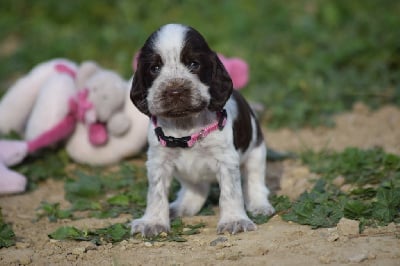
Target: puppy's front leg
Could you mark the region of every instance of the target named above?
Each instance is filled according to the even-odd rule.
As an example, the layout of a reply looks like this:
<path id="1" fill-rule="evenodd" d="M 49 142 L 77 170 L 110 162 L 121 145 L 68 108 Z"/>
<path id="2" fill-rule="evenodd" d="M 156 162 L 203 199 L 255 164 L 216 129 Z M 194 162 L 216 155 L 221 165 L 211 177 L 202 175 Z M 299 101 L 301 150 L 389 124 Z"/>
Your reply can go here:
<path id="1" fill-rule="evenodd" d="M 168 193 L 172 177 L 172 168 L 167 164 L 157 164 L 151 161 L 148 161 L 147 166 L 149 185 L 148 183 L 147 204 L 145 213 L 143 217 L 132 221 L 131 226 L 131 233 L 141 233 L 141 236 L 148 237 L 157 235 L 162 232 L 167 232 L 170 230 L 169 213 Z"/>
<path id="2" fill-rule="evenodd" d="M 239 165 L 231 163 L 221 163 L 219 169 L 219 173 L 217 173 L 217 177 L 220 187 L 220 198 L 219 200 L 221 216 L 217 229 L 218 234 L 226 231 L 232 234 L 244 231 L 251 231 L 256 230 L 256 226 L 248 217 L 245 211 L 241 185 Z"/>

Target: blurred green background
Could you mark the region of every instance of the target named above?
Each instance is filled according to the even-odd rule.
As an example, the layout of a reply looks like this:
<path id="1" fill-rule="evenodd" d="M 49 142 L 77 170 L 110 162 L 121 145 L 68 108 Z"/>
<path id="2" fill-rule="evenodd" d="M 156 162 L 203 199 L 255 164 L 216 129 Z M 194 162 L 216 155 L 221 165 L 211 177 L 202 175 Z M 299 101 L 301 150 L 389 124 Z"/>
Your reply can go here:
<path id="1" fill-rule="evenodd" d="M 206 38 L 213 49 L 230 57 L 235 56 L 244 58 L 250 65 L 250 84 L 242 91 L 248 99 L 261 102 L 266 106 L 265 125 L 270 127 L 318 125 L 322 123 L 329 124 L 331 115 L 351 108 L 355 101 L 362 101 L 374 108 L 390 103 L 400 105 L 400 1 L 390 0 L 339 0 L 335 1 L 321 0 L 246 0 L 240 1 L 224 0 L 151 0 L 83 0 L 56 1 L 50 0 L 4 0 L 0 4 L 0 94 L 4 92 L 17 78 L 26 73 L 36 64 L 57 57 L 64 57 L 79 62 L 90 59 L 95 60 L 105 67 L 114 69 L 128 79 L 132 75 L 131 63 L 133 55 L 141 46 L 150 33 L 163 24 L 173 22 L 188 24 L 199 30 Z"/>

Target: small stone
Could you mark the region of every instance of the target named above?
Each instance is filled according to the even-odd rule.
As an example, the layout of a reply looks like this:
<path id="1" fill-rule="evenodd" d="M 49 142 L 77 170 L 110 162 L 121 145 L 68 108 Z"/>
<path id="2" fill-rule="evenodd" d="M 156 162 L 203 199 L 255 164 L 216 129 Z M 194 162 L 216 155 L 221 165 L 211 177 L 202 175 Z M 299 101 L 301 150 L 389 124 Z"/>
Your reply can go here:
<path id="1" fill-rule="evenodd" d="M 349 262 L 354 263 L 359 263 L 364 261 L 368 259 L 368 255 L 364 253 L 359 253 L 361 254 L 356 254 L 349 257 L 348 260 Z"/>
<path id="2" fill-rule="evenodd" d="M 345 178 L 343 176 L 339 176 L 335 178 L 332 182 L 335 186 L 340 187 L 345 183 Z"/>
<path id="3" fill-rule="evenodd" d="M 169 235 L 165 232 L 162 232 L 158 235 L 163 238 L 164 238 L 168 236 Z M 185 229 L 185 228 L 184 227 L 184 229 Z"/>
<path id="4" fill-rule="evenodd" d="M 335 231 L 330 232 L 327 238 L 328 243 L 329 242 L 333 242 L 339 239 L 339 234 L 337 230 L 333 230 Z"/>
<path id="5" fill-rule="evenodd" d="M 25 249 L 30 247 L 32 245 L 29 243 L 21 242 L 17 242 L 15 245 L 17 249 Z"/>
<path id="6" fill-rule="evenodd" d="M 144 246 L 147 247 L 151 247 L 154 245 L 150 242 L 144 242 Z"/>
<path id="7" fill-rule="evenodd" d="M 216 239 L 210 242 L 210 246 L 215 246 L 219 243 L 222 243 L 228 241 L 228 238 L 222 236 L 220 237 L 219 237 Z"/>
<path id="8" fill-rule="evenodd" d="M 86 249 L 85 247 L 77 247 L 73 249 L 71 253 L 74 255 L 80 255 L 84 253 L 85 253 Z"/>
<path id="9" fill-rule="evenodd" d="M 84 242 L 80 242 L 79 246 L 85 249 L 85 251 L 92 250 L 97 250 L 98 247 L 93 243 L 89 241 L 82 241 Z"/>
<path id="10" fill-rule="evenodd" d="M 229 242 L 225 242 L 221 245 L 223 245 L 223 247 L 229 247 L 233 246 L 233 244 Z"/>
<path id="11" fill-rule="evenodd" d="M 340 190 L 344 192 L 348 192 L 354 188 L 354 186 L 350 184 L 343 184 L 345 185 L 341 186 Z"/>
<path id="12" fill-rule="evenodd" d="M 130 238 L 129 241 L 129 243 L 134 244 L 138 244 L 142 243 L 142 240 L 134 238 Z"/>
<path id="13" fill-rule="evenodd" d="M 359 234 L 359 221 L 348 219 L 343 217 L 343 219 L 342 217 L 337 225 L 337 229 L 340 236 L 358 236 Z"/>

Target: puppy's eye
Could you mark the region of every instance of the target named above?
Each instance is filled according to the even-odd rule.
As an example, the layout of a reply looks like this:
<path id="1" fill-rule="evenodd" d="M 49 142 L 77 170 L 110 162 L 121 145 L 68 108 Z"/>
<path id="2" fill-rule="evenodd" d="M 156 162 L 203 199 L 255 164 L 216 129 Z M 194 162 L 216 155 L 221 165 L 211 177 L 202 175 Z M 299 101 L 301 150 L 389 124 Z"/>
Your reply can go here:
<path id="1" fill-rule="evenodd" d="M 197 71 L 200 67 L 200 63 L 198 61 L 194 60 L 192 61 L 191 61 L 187 64 L 187 68 L 192 72 Z"/>
<path id="2" fill-rule="evenodd" d="M 155 75 L 159 74 L 161 70 L 161 66 L 157 64 L 156 65 L 152 65 L 150 68 L 150 70 L 151 74 Z"/>

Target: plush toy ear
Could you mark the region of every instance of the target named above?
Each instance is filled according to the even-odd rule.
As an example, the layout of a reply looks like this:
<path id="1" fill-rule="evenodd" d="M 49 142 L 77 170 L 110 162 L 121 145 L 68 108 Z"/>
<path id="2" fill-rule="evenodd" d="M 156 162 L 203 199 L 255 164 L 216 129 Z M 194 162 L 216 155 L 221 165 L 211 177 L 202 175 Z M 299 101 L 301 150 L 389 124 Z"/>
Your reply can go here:
<path id="1" fill-rule="evenodd" d="M 228 73 L 222 63 L 218 58 L 217 54 L 213 53 L 212 58 L 213 66 L 212 79 L 210 85 L 209 94 L 210 92 L 211 98 L 210 103 L 208 108 L 212 111 L 219 111 L 222 109 L 232 93 L 233 87 L 232 81 Z"/>
<path id="2" fill-rule="evenodd" d="M 245 87 L 248 82 L 249 78 L 249 67 L 247 63 L 247 62 L 240 58 L 227 58 L 225 57 L 221 54 L 217 54 L 220 60 L 224 66 L 232 80 L 234 90 L 235 89 L 240 89 L 244 87 Z"/>
<path id="3" fill-rule="evenodd" d="M 143 113 L 149 116 L 151 115 L 148 108 L 147 97 L 148 91 L 145 82 L 145 74 L 143 70 L 143 66 L 140 64 L 141 60 L 138 60 L 137 69 L 133 77 L 133 78 L 130 95 L 131 100 L 136 107 Z M 139 53 L 139 57 L 140 59 L 140 55 Z"/>
<path id="4" fill-rule="evenodd" d="M 100 70 L 100 67 L 93 61 L 84 61 L 79 67 L 76 78 L 76 84 L 78 89 L 83 89 L 83 86 L 84 88 L 86 82 L 89 78 L 91 76 L 96 72 Z"/>

